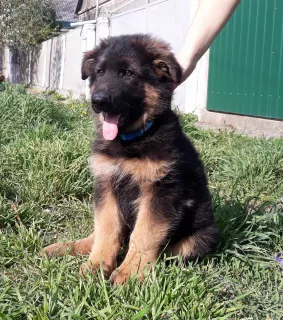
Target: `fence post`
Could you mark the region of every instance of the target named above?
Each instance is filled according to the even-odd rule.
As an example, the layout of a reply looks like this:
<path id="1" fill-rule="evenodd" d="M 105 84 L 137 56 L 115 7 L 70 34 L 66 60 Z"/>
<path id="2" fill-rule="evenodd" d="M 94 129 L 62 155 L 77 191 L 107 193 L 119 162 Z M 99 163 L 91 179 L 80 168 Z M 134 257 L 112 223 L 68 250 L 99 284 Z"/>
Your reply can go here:
<path id="1" fill-rule="evenodd" d="M 105 17 L 100 17 L 97 19 L 96 28 L 96 42 L 95 40 L 96 45 L 98 45 L 102 39 L 108 37 L 110 33 L 109 23 L 109 19 Z"/>
<path id="2" fill-rule="evenodd" d="M 61 41 L 62 50 L 61 63 L 60 78 L 59 89 L 62 90 L 64 81 L 64 73 L 65 61 L 65 57 L 66 41 L 66 35 L 62 35 L 62 43 Z"/>
<path id="3" fill-rule="evenodd" d="M 46 88 L 45 84 L 46 78 L 47 59 L 47 55 L 48 41 L 44 41 L 42 45 L 42 49 L 44 53 L 44 60 L 43 67 L 42 80 L 41 84 L 43 90 L 44 89 Z"/>
<path id="4" fill-rule="evenodd" d="M 27 50 L 28 54 L 28 83 L 27 83 L 30 87 L 32 84 L 32 65 L 31 67 L 32 61 L 31 62 L 32 58 L 32 48 L 30 47 L 29 46 Z"/>
<path id="5" fill-rule="evenodd" d="M 4 59 L 5 65 L 3 72 L 5 69 L 4 75 L 7 80 L 7 81 L 11 81 L 11 68 L 10 49 L 7 47 L 5 47 L 4 52 Z"/>
<path id="6" fill-rule="evenodd" d="M 87 24 L 82 27 L 82 53 L 83 53 L 94 48 L 95 44 L 95 33 L 96 35 L 95 29 L 95 25 L 93 24 Z M 89 99 L 90 97 L 89 84 L 89 80 L 86 80 L 85 83 L 85 93 L 86 99 Z"/>

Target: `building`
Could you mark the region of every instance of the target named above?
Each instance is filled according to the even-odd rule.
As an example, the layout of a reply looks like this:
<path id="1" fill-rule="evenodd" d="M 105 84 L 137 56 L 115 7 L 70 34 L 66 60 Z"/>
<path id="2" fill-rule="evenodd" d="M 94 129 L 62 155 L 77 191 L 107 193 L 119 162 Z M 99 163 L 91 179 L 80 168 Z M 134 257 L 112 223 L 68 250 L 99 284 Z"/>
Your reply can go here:
<path id="1" fill-rule="evenodd" d="M 57 0 L 55 1 L 54 1 L 56 16 L 56 21 L 60 24 L 61 28 L 65 28 L 69 29 L 70 27 L 70 23 L 74 22 L 78 20 L 78 16 L 75 14 L 78 0 Z"/>
<path id="2" fill-rule="evenodd" d="M 130 0 L 78 0 L 75 12 L 79 19 L 79 21 L 93 20 L 98 14 L 97 9 L 96 11 L 97 3 L 100 10 L 103 9 L 107 9 L 110 11 L 114 9 L 115 7 L 122 6 L 129 3 L 134 2 Z"/>

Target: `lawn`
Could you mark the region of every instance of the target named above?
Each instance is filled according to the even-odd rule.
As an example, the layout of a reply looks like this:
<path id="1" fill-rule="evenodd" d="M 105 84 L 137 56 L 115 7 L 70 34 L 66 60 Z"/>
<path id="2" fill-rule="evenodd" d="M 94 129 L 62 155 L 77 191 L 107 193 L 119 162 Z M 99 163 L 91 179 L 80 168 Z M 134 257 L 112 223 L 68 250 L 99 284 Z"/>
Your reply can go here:
<path id="1" fill-rule="evenodd" d="M 275 254 L 283 250 L 283 139 L 253 138 L 223 131 L 216 132 L 202 130 L 194 126 L 194 118 L 190 116 L 181 116 L 183 128 L 198 150 L 205 164 L 213 197 L 216 220 L 221 233 L 221 238 L 217 253 L 198 263 L 194 262 L 186 266 L 160 259 L 142 285 L 133 280 L 126 286 L 115 288 L 100 275 L 81 279 L 78 275 L 79 267 L 86 257 L 66 257 L 49 260 L 38 255 L 42 247 L 55 241 L 79 238 L 88 235 L 92 228 L 93 222 L 91 207 L 92 180 L 88 168 L 88 159 L 93 136 L 92 119 L 87 113 L 87 106 L 84 101 L 61 102 L 50 96 L 34 96 L 26 94 L 23 86 L 6 86 L 6 90 L 0 91 L 0 319 L 154 319 L 196 320 L 201 319 L 283 319 L 283 267 L 274 261 Z"/>

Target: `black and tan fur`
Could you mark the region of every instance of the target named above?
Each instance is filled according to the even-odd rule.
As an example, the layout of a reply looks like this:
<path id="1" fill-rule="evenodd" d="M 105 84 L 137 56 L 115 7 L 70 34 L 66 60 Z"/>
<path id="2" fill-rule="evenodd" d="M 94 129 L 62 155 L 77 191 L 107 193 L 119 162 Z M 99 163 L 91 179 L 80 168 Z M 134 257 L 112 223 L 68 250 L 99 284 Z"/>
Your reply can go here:
<path id="1" fill-rule="evenodd" d="M 85 54 L 82 64 L 82 79 L 90 78 L 92 97 L 92 105 L 95 112 L 99 114 L 97 122 L 97 132 L 91 159 L 91 169 L 96 178 L 94 198 L 95 202 L 95 223 L 94 232 L 90 237 L 74 242 L 53 244 L 42 251 L 49 256 L 65 254 L 68 248 L 71 254 L 89 254 L 89 260 L 81 268 L 82 273 L 90 269 L 95 273 L 102 263 L 106 275 L 111 277 L 112 281 L 117 284 L 125 283 L 130 276 L 137 274 L 142 281 L 144 268 L 154 261 L 165 247 L 168 254 L 181 255 L 186 260 L 202 257 L 215 250 L 217 231 L 214 222 L 211 199 L 203 166 L 194 148 L 182 131 L 178 118 L 171 108 L 172 95 L 175 87 L 181 78 L 181 69 L 166 43 L 147 35 L 132 35 L 108 38 L 93 50 Z M 102 135 L 101 123 L 103 111 L 121 115 L 118 125 L 119 134 L 135 131 L 143 127 L 146 121 L 153 120 L 153 125 L 142 137 L 129 141 L 122 141 L 119 135 L 112 141 L 105 140 Z M 116 269 L 116 261 L 119 250 L 123 242 L 128 242 L 128 251 L 122 264 Z"/>

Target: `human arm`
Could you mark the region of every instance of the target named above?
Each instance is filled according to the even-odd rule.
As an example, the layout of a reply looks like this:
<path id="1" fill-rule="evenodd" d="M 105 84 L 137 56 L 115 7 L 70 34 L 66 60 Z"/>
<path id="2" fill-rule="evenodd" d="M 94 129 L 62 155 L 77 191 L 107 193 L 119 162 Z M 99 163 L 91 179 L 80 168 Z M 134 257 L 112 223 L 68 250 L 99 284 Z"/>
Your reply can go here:
<path id="1" fill-rule="evenodd" d="M 216 37 L 225 25 L 232 15 L 239 4 L 241 0 L 199 0 L 199 4 L 198 8 L 188 32 L 181 50 L 177 55 L 177 59 L 183 70 L 182 82 L 187 79 L 196 67 L 197 63 L 210 46 Z"/>

